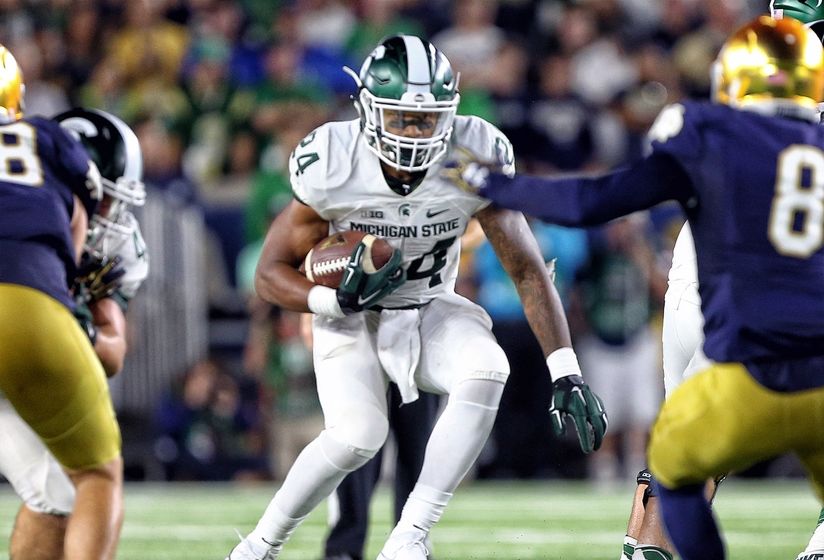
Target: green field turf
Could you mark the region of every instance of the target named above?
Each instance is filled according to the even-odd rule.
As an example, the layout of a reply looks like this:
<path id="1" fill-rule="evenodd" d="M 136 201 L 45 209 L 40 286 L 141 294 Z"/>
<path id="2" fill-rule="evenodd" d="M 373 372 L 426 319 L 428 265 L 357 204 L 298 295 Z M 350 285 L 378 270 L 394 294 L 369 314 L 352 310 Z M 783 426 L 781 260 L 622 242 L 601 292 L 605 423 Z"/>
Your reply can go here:
<path id="1" fill-rule="evenodd" d="M 524 559 L 593 560 L 617 560 L 633 488 L 629 486 L 599 491 L 590 485 L 574 482 L 542 482 L 534 483 L 473 483 L 460 488 L 433 534 L 436 560 L 513 560 Z M 235 528 L 248 533 L 269 500 L 275 485 L 248 487 L 203 484 L 177 485 L 132 485 L 127 488 L 125 525 L 118 556 L 118 560 L 221 560 L 236 541 Z M 725 530 L 731 560 L 793 560 L 813 529 L 820 508 L 804 482 L 732 482 L 725 483 L 715 504 Z M 325 530 L 325 506 L 321 507 L 298 529 L 281 558 L 285 560 L 317 560 Z M 373 508 L 374 523 L 370 537 L 367 559 L 374 559 L 389 528 L 389 497 L 385 488 L 378 495 Z M 7 559 L 7 541 L 18 502 L 5 484 L 0 487 L 0 559 Z"/>

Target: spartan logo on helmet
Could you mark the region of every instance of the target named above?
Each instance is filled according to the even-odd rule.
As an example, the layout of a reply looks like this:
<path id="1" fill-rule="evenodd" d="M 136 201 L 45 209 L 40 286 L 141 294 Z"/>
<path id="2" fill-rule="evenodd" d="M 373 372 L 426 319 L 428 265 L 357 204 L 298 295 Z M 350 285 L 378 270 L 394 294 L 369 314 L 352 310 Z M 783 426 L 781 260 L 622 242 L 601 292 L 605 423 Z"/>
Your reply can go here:
<path id="1" fill-rule="evenodd" d="M 127 212 L 130 206 L 142 206 L 145 202 L 146 192 L 142 179 L 143 167 L 142 154 L 137 137 L 131 128 L 116 116 L 100 110 L 76 108 L 55 116 L 55 120 L 66 130 L 78 139 L 86 149 L 91 160 L 98 166 L 102 179 L 104 197 L 90 220 L 86 249 L 97 256 L 109 254 L 104 244 L 113 242 L 119 238 L 131 238 L 135 229 L 133 217 Z"/>
<path id="2" fill-rule="evenodd" d="M 770 13 L 774 19 L 781 19 L 785 17 L 789 17 L 798 20 L 814 31 L 819 38 L 824 40 L 824 0 L 771 0 L 770 5 Z"/>
<path id="3" fill-rule="evenodd" d="M 450 64 L 446 57 L 430 43 L 414 36 L 400 35 L 383 40 L 365 60 L 359 74 L 347 67 L 343 69 L 355 79 L 359 91 L 353 100 L 361 120 L 361 128 L 370 149 L 385 163 L 398 169 L 411 172 L 425 170 L 442 157 L 447 149 L 460 96 L 458 92 L 458 76 L 454 75 Z M 416 135 L 404 134 L 408 122 L 422 123 L 421 127 L 408 127 L 417 131 Z"/>

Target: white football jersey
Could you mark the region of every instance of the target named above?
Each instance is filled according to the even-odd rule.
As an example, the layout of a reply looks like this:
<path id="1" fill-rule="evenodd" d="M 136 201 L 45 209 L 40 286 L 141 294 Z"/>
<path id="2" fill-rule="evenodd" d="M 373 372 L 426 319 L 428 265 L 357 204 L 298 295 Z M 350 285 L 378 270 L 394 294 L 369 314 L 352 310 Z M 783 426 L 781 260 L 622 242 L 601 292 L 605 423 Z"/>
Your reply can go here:
<path id="1" fill-rule="evenodd" d="M 668 276 L 668 281 L 670 285 L 676 282 L 698 283 L 697 272 L 697 259 L 690 227 L 688 222 L 685 222 L 676 240 L 673 250 L 673 255 L 672 264 Z"/>
<path id="2" fill-rule="evenodd" d="M 121 265 L 126 270 L 119 292 L 128 299 L 132 299 L 148 275 L 149 265 L 147 250 L 138 221 L 130 211 L 124 211 L 119 217 L 117 223 L 120 228 L 106 228 L 102 239 L 96 243 L 95 249 L 101 254 L 111 258 L 119 255 L 121 259 Z"/>
<path id="3" fill-rule="evenodd" d="M 369 150 L 361 134 L 359 120 L 327 123 L 316 129 L 301 142 L 290 158 L 291 188 L 298 199 L 311 207 L 330 224 L 330 233 L 346 230 L 363 231 L 385 239 L 403 252 L 403 265 L 407 275 L 407 282 L 395 292 L 381 301 L 380 305 L 391 309 L 426 303 L 444 292 L 453 290 L 458 270 L 460 251 L 460 239 L 473 215 L 490 204 L 487 200 L 462 191 L 440 177 L 444 162 L 449 160 L 456 147 L 467 148 L 482 160 L 499 162 L 506 172 L 515 172 L 511 143 L 496 127 L 477 117 L 457 116 L 455 120 L 449 150 L 443 158 L 428 169 L 422 183 L 408 194 L 402 195 L 392 190 L 384 177 L 378 157 Z"/>

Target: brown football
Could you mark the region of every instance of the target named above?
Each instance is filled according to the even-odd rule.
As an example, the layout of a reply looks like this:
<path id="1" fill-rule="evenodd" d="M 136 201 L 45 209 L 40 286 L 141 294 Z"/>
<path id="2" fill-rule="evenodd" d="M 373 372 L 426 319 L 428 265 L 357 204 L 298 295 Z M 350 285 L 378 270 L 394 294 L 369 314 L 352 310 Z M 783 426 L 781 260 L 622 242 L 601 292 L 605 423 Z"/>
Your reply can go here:
<path id="1" fill-rule="evenodd" d="M 368 245 L 363 258 L 363 267 L 366 272 L 371 273 L 379 269 L 387 263 L 391 257 L 393 249 L 389 243 L 383 239 L 363 232 L 349 230 L 333 234 L 317 243 L 306 256 L 300 268 L 309 280 L 317 284 L 337 289 L 342 279 L 344 270 L 348 263 L 351 255 L 358 243 L 362 240 Z"/>

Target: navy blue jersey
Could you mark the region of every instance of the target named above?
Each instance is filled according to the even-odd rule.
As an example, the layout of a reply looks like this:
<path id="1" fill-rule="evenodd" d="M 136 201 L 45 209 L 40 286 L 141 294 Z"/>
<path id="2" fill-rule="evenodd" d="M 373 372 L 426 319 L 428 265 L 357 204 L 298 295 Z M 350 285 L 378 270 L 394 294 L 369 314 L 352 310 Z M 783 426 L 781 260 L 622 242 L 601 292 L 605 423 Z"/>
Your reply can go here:
<path id="1" fill-rule="evenodd" d="M 80 143 L 71 137 L 54 121 L 36 117 L 0 125 L 0 283 L 11 283 L 37 288 L 72 308 L 69 285 L 75 271 L 75 255 L 70 226 L 74 205 L 73 194 L 79 195 L 89 215 L 93 212 L 95 203 L 86 184 L 90 168 L 89 156 Z"/>
<path id="2" fill-rule="evenodd" d="M 665 108 L 651 131 L 652 153 L 638 163 L 602 177 L 547 179 L 493 175 L 481 194 L 499 205 L 518 209 L 562 225 L 595 225 L 672 198 L 683 204 L 692 228 L 698 260 L 699 287 L 705 321 L 705 354 L 715 361 L 753 363 L 754 375 L 769 386 L 787 390 L 824 385 L 824 370 L 812 379 L 775 366 L 774 362 L 824 356 L 824 146 L 824 127 L 797 120 L 773 117 L 709 103 L 686 103 Z"/>

